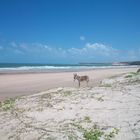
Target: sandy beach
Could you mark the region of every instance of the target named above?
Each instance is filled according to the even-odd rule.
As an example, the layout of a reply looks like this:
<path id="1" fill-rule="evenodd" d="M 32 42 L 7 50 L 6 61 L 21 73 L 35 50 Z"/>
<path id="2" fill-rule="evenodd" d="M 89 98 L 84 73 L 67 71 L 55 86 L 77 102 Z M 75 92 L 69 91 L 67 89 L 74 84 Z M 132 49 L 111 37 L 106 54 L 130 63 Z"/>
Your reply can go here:
<path id="1" fill-rule="evenodd" d="M 65 87 L 78 87 L 78 82 L 76 81 L 75 83 L 73 80 L 73 73 L 75 72 L 58 72 L 60 73 L 54 72 L 56 73 L 15 73 L 1 74 L 0 77 L 0 100 L 2 100 L 8 98 L 17 96 L 26 95 L 32 94 L 47 90 L 52 88 Z M 98 69 L 86 71 L 76 72 L 80 75 L 88 75 L 90 79 L 89 86 L 92 87 L 93 87 L 99 84 L 101 80 L 113 76 L 118 75 L 129 72 L 136 72 L 138 68 L 117 68 L 115 69 Z M 87 84 L 83 82 L 81 85 L 81 87 L 85 87 L 86 85 Z"/>
<path id="2" fill-rule="evenodd" d="M 83 72 L 79 72 L 79 74 L 87 74 L 94 77 L 91 82 L 89 87 L 84 87 L 83 84 L 81 88 L 77 88 L 77 84 L 73 85 L 72 77 L 72 73 L 37 74 L 35 75 L 31 74 L 27 75 L 2 75 L 8 79 L 16 77 L 13 81 L 13 85 L 22 85 L 24 82 L 24 89 L 28 84 L 28 89 L 32 89 L 31 93 L 27 89 L 23 91 L 27 94 L 31 94 L 36 89 L 39 82 L 40 91 L 42 83 L 44 87 L 41 92 L 35 94 L 18 97 L 0 102 L 0 136 L 2 140 L 72 140 L 139 140 L 140 138 L 140 92 L 140 73 L 135 73 L 136 69 L 110 69 L 108 70 L 89 71 Z M 14 89 L 10 87 L 6 90 L 10 92 L 6 95 L 9 96 L 11 90 L 14 95 L 14 90 L 18 93 L 20 88 Z M 62 86 L 64 87 L 54 88 L 45 91 L 45 89 L 53 87 L 54 86 Z M 23 81 L 17 82 L 17 80 L 22 80 L 19 78 L 23 78 Z M 12 81 L 7 81 L 8 84 L 12 83 Z M 110 77 L 111 78 L 102 79 L 106 77 Z M 36 84 L 32 87 L 31 84 Z M 103 79 L 100 83 L 98 82 Z M 48 76 L 47 78 L 43 76 Z M 62 82 L 57 81 L 61 80 Z M 48 82 L 49 84 L 45 83 Z"/>

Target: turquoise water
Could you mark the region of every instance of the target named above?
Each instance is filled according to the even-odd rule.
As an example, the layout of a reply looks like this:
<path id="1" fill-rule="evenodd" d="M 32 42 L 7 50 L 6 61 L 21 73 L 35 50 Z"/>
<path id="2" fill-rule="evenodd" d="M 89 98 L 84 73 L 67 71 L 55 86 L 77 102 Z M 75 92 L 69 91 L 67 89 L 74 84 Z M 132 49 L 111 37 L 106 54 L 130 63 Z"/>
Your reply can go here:
<path id="1" fill-rule="evenodd" d="M 85 63 L 81 64 L 83 63 L 79 64 L 41 64 L 29 63 L 31 64 L 27 63 L 0 63 L 0 71 L 4 71 L 9 70 L 7 71 L 16 70 L 25 70 L 23 71 L 28 70 L 73 70 L 88 69 L 106 68 L 126 67 L 127 66 L 114 66 L 110 63 L 100 63 L 84 64 Z"/>

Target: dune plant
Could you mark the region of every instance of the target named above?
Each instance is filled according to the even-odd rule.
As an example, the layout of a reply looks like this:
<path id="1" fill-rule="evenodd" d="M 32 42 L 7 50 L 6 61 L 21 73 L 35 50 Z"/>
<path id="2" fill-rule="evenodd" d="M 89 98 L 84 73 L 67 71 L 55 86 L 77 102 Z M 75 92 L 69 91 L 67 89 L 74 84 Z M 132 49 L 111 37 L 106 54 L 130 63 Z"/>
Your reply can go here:
<path id="1" fill-rule="evenodd" d="M 9 110 L 14 107 L 15 103 L 15 99 L 13 98 L 11 98 L 4 101 L 1 101 L 0 104 L 0 108 L 5 111 Z"/>
<path id="2" fill-rule="evenodd" d="M 104 132 L 99 129 L 92 129 L 88 130 L 85 130 L 83 136 L 86 140 L 99 140 L 104 133 Z"/>

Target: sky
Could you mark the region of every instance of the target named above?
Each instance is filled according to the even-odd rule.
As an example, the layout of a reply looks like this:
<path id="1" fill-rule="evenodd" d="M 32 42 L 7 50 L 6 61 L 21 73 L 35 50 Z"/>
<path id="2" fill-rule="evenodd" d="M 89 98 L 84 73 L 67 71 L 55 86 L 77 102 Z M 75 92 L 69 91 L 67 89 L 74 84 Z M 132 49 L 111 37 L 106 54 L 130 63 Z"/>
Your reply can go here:
<path id="1" fill-rule="evenodd" d="M 69 63 L 73 64 L 81 62 L 107 62 L 130 61 L 136 61 L 140 60 L 140 0 L 0 0 L 0 63 L 58 63 L 62 64 L 65 63 Z"/>

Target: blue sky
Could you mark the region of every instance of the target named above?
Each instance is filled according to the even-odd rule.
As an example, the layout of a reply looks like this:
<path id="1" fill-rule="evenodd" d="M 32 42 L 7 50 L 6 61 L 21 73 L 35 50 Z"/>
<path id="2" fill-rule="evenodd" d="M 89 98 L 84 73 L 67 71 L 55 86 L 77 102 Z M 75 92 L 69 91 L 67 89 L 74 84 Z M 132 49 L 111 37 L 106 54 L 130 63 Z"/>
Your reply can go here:
<path id="1" fill-rule="evenodd" d="M 131 61 L 140 60 L 140 0 L 0 0 L 0 62 L 19 63 L 62 63 L 94 62 L 102 62 L 125 61 Z"/>

